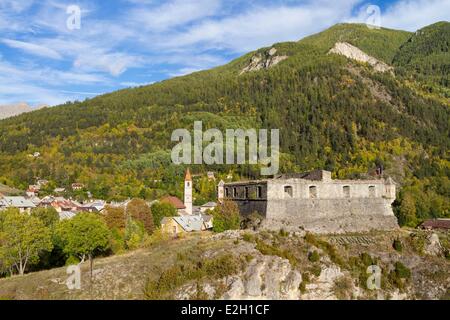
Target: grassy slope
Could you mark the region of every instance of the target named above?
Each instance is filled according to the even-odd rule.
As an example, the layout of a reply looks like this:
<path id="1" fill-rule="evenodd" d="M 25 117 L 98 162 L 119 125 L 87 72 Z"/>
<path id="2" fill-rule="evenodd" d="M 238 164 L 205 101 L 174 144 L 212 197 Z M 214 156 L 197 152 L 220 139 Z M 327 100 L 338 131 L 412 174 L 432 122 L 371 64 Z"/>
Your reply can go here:
<path id="1" fill-rule="evenodd" d="M 369 242 L 363 245 L 349 242 L 345 245 L 330 246 L 327 244 L 336 236 L 302 238 L 297 236 L 289 237 L 276 233 L 263 232 L 244 237 L 242 232 L 238 242 L 232 237 L 211 238 L 209 234 L 196 235 L 192 234 L 183 239 L 160 242 L 147 249 L 142 249 L 122 255 L 100 259 L 96 259 L 94 269 L 94 280 L 91 288 L 89 281 L 88 263 L 82 266 L 82 290 L 68 290 L 64 282 L 67 277 L 64 268 L 39 272 L 9 279 L 0 279 L 0 299 L 145 299 L 144 290 L 147 280 L 157 280 L 163 271 L 167 271 L 178 262 L 191 267 L 205 255 L 209 257 L 232 253 L 241 258 L 241 263 L 247 261 L 247 264 L 259 255 L 277 256 L 288 260 L 306 278 L 306 273 L 310 279 L 306 286 L 306 296 L 315 296 L 312 284 L 318 283 L 317 271 L 332 266 L 337 266 L 356 283 L 360 282 L 363 286 L 367 278 L 365 260 L 361 260 L 361 254 L 371 255 L 384 270 L 383 289 L 386 298 L 397 289 L 387 280 L 387 273 L 398 260 L 411 269 L 412 277 L 406 283 L 407 298 L 424 299 L 429 295 L 431 290 L 440 297 L 445 293 L 445 285 L 450 283 L 450 263 L 442 257 L 427 256 L 422 253 L 424 232 L 417 232 L 413 238 L 408 232 L 402 230 L 394 232 L 375 232 L 364 234 L 346 235 L 355 239 L 363 237 Z M 345 288 L 334 288 L 336 295 L 350 297 L 354 293 Z M 314 262 L 308 259 L 308 253 L 317 249 L 321 257 L 320 262 Z M 212 278 L 199 278 L 192 281 L 217 285 L 220 279 Z M 392 248 L 393 239 L 401 239 L 404 247 L 401 253 Z M 166 293 L 172 296 L 183 285 L 193 282 L 183 281 Z M 378 294 L 362 289 L 363 298 L 376 299 Z M 448 248 L 448 236 L 441 235 L 441 241 Z M 186 265 L 186 258 L 193 261 Z"/>

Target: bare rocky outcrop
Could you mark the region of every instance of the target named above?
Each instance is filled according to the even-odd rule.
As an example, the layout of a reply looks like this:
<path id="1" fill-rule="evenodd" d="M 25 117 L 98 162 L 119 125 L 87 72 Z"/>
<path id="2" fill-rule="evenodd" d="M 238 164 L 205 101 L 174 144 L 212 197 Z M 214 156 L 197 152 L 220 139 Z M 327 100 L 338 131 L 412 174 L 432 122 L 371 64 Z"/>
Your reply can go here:
<path id="1" fill-rule="evenodd" d="M 258 53 L 254 55 L 251 59 L 250 63 L 244 68 L 242 70 L 239 75 L 249 72 L 258 71 L 264 69 L 268 69 L 276 65 L 282 61 L 288 58 L 288 56 L 282 55 L 276 55 L 277 49 L 272 47 L 269 51 L 262 53 Z"/>
<path id="2" fill-rule="evenodd" d="M 302 281 L 302 275 L 296 270 L 294 270 L 288 260 L 275 256 L 259 256 L 252 261 L 243 275 L 233 277 L 230 282 L 230 288 L 222 297 L 222 299 L 229 300 L 241 300 L 250 299 L 263 300 L 267 299 L 276 300 L 294 300 L 299 299 L 300 292 L 298 287 Z"/>
<path id="3" fill-rule="evenodd" d="M 443 249 L 438 236 L 436 233 L 431 233 L 426 239 L 426 241 L 424 249 L 424 253 L 429 255 L 438 256 L 442 254 L 443 250 Z"/>
<path id="4" fill-rule="evenodd" d="M 335 300 L 337 299 L 333 291 L 334 282 L 338 279 L 344 276 L 341 270 L 338 266 L 333 265 L 328 267 L 324 267 L 321 271 L 320 275 L 316 281 L 306 286 L 307 291 L 301 298 L 304 300 Z"/>
<path id="5" fill-rule="evenodd" d="M 391 71 L 394 69 L 385 63 L 367 54 L 358 48 L 346 42 L 337 42 L 333 48 L 329 52 L 329 54 L 335 54 L 342 55 L 348 58 L 359 62 L 366 63 L 372 66 L 376 71 L 381 72 L 386 72 Z"/>

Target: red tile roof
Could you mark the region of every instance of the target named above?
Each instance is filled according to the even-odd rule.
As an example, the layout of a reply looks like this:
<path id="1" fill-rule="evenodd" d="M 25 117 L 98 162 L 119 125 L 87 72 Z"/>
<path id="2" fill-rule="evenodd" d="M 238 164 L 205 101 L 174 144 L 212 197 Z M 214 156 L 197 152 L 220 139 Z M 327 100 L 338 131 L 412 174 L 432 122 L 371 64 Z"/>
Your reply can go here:
<path id="1" fill-rule="evenodd" d="M 186 207 L 182 201 L 178 198 L 174 196 L 167 196 L 163 198 L 160 201 L 164 203 L 168 203 L 172 205 L 177 209 L 185 209 Z"/>

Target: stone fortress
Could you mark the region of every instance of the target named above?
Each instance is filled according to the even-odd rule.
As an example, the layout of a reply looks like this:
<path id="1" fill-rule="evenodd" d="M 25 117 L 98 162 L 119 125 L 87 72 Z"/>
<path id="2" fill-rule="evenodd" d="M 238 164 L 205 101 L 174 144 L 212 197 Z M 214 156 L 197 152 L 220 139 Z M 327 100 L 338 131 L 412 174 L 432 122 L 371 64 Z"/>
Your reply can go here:
<path id="1" fill-rule="evenodd" d="M 256 212 L 265 218 L 262 227 L 271 230 L 278 230 L 282 229 L 293 232 L 303 230 L 319 233 L 332 233 L 363 232 L 373 230 L 391 230 L 399 227 L 391 206 L 396 197 L 396 186 L 391 178 L 374 180 L 332 180 L 330 171 L 318 170 L 312 172 L 300 174 L 281 175 L 271 179 L 254 181 L 225 183 L 221 181 L 218 187 L 218 201 L 230 200 L 236 202 L 243 216 L 249 215 Z"/>

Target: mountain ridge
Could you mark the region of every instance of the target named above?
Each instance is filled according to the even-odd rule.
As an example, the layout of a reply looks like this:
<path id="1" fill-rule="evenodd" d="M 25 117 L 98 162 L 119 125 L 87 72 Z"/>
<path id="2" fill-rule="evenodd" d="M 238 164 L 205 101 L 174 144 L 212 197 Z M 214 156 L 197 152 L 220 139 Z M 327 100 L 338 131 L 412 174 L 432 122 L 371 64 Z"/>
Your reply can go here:
<path id="1" fill-rule="evenodd" d="M 445 101 L 445 87 L 423 74 L 419 78 L 406 67 L 393 68 L 395 74 L 374 72 L 371 66 L 337 55 L 327 54 L 338 41 L 346 42 L 390 66 L 399 50 L 415 33 L 385 29 L 370 29 L 363 25 L 342 24 L 296 42 L 279 43 L 249 53 L 223 66 L 137 88 L 125 89 L 84 101 L 41 110 L 0 121 L 0 181 L 24 189 L 37 177 L 48 178 L 56 185 L 67 186 L 74 182 L 84 182 L 96 198 L 119 199 L 137 196 L 151 199 L 167 193 L 181 196 L 178 186 L 184 168 L 170 165 L 171 133 L 176 128 L 192 128 L 194 121 L 203 121 L 207 128 L 281 128 L 281 172 L 300 171 L 321 168 L 331 170 L 338 179 L 364 177 L 368 171 L 381 166 L 404 186 L 399 197 L 399 211 L 406 194 L 414 198 L 417 218 L 422 219 L 431 215 L 448 216 L 448 179 L 450 168 L 446 151 L 450 145 L 448 134 L 449 104 Z M 274 66 L 240 74 L 255 55 L 268 53 L 276 48 L 276 55 L 288 57 Z M 259 169 L 249 166 L 216 166 L 195 166 L 195 171 L 215 170 L 224 175 L 231 170 L 237 177 L 257 178 Z M 215 199 L 215 187 L 206 183 L 195 190 L 198 201 Z M 33 160 L 24 156 L 39 150 L 42 156 Z M 426 38 L 424 42 L 431 41 L 431 47 L 435 38 Z"/>

